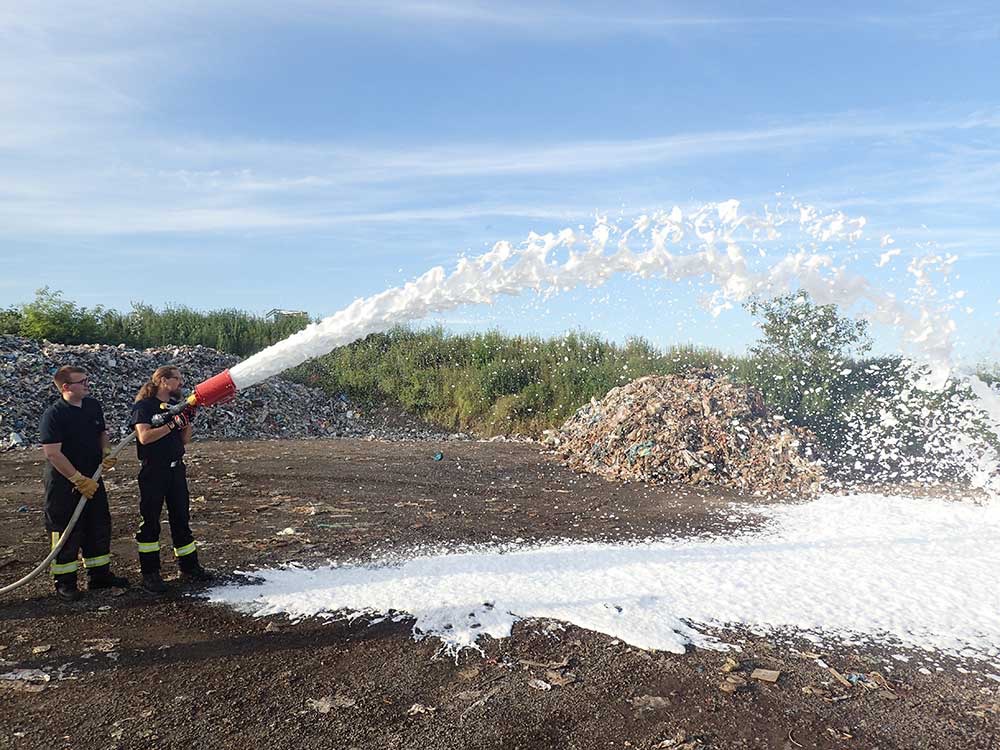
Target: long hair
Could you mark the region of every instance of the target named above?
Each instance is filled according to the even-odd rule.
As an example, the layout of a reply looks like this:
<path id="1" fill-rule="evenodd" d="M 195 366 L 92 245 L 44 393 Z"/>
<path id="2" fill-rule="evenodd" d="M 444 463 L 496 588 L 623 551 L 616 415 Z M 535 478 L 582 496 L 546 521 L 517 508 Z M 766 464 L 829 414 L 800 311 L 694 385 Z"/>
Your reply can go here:
<path id="1" fill-rule="evenodd" d="M 149 379 L 139 390 L 135 398 L 135 402 L 155 396 L 164 380 L 174 377 L 180 377 L 180 371 L 178 367 L 168 365 L 157 368 Z"/>

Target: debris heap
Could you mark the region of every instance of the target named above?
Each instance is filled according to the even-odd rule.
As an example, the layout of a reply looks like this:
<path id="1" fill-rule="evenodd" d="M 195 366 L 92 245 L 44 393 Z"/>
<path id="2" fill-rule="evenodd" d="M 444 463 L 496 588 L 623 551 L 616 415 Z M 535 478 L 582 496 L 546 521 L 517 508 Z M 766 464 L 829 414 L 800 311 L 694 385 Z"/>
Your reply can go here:
<path id="1" fill-rule="evenodd" d="M 547 431 L 544 441 L 575 470 L 594 473 L 610 479 L 652 482 L 681 481 L 689 484 L 723 486 L 750 494 L 815 494 L 824 476 L 818 446 L 812 434 L 770 413 L 756 389 L 733 384 L 727 379 L 705 371 L 689 375 L 648 376 L 611 390 L 601 402 L 594 399 L 575 413 L 559 430 Z"/>
<path id="2" fill-rule="evenodd" d="M 51 377 L 61 365 L 74 364 L 86 369 L 90 377 L 91 395 L 102 401 L 111 439 L 128 433 L 130 411 L 136 392 L 158 366 L 175 365 L 183 371 L 187 389 L 237 363 L 240 359 L 201 345 L 138 350 L 119 345 L 63 345 L 0 334 L 0 450 L 37 443 L 41 414 L 58 396 Z M 385 425 L 375 414 L 365 415 L 343 395 L 333 398 L 322 391 L 277 377 L 239 392 L 234 401 L 197 411 L 195 435 L 197 439 L 248 439 L 334 437 L 374 437 L 382 439 L 416 439 L 442 436 L 440 432 L 417 425 Z"/>

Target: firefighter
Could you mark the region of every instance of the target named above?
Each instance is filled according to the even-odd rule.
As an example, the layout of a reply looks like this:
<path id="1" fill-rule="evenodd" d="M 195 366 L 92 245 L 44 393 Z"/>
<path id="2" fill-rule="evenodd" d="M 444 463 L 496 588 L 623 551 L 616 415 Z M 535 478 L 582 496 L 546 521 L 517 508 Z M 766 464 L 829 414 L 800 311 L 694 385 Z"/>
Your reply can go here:
<path id="1" fill-rule="evenodd" d="M 183 580 L 198 582 L 210 581 L 214 576 L 200 565 L 196 545 L 189 523 L 190 507 L 185 465 L 183 459 L 186 444 L 191 440 L 193 408 L 169 418 L 163 426 L 152 426 L 153 416 L 163 411 L 163 404 L 170 404 L 180 398 L 183 379 L 178 367 L 166 366 L 157 369 L 137 393 L 132 411 L 132 420 L 137 436 L 137 451 L 141 464 L 139 478 L 141 526 L 135 536 L 138 548 L 143 588 L 152 593 L 162 593 L 168 590 L 160 574 L 160 515 L 165 501 L 174 552 Z"/>
<path id="2" fill-rule="evenodd" d="M 72 516 L 81 496 L 88 498 L 84 508 L 68 539 L 51 565 L 56 594 L 63 600 L 76 602 L 82 595 L 77 586 L 78 555 L 81 551 L 91 590 L 129 586 L 127 579 L 112 574 L 110 568 L 111 521 L 107 495 L 103 479 L 96 482 L 91 478 L 100 465 L 104 473 L 113 467 L 115 459 L 110 456 L 109 440 L 101 403 L 90 396 L 89 379 L 85 369 L 74 366 L 63 366 L 57 370 L 53 379 L 60 396 L 43 414 L 40 426 L 40 440 L 47 461 L 44 474 L 45 494 L 45 522 L 54 548 Z"/>

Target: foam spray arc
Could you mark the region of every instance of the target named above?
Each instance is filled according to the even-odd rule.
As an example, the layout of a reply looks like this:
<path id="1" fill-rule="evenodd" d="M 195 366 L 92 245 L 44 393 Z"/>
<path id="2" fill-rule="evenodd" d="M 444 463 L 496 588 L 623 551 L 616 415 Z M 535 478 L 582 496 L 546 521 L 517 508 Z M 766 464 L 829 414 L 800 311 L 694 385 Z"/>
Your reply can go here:
<path id="1" fill-rule="evenodd" d="M 516 295 L 526 290 L 547 295 L 581 286 L 598 287 L 618 274 L 678 281 L 706 276 L 714 289 L 707 302 L 714 315 L 754 295 L 771 296 L 798 289 L 806 290 L 818 304 L 834 303 L 847 308 L 862 302 L 867 318 L 899 329 L 902 346 L 912 349 L 925 367 L 924 386 L 939 389 L 955 374 L 952 358 L 954 325 L 945 311 L 924 300 L 908 306 L 836 263 L 833 255 L 817 250 L 832 243 L 853 244 L 861 238 L 866 219 L 849 217 L 840 212 L 826 213 L 796 202 L 786 209 L 764 210 L 761 214 L 743 213 L 737 200 L 708 204 L 685 214 L 679 207 L 638 217 L 626 230 L 599 217 L 590 231 L 568 229 L 548 234 L 532 234 L 518 247 L 504 240 L 479 257 L 461 258 L 452 274 L 437 266 L 411 282 L 360 300 L 249 358 L 197 387 L 193 397 L 198 405 L 208 405 L 306 361 L 375 332 L 466 304 L 491 303 L 500 295 Z M 989 387 L 969 375 L 969 385 L 992 429 L 1000 435 L 1000 400 Z M 759 272 L 751 269 L 743 248 L 762 248 L 779 242 L 797 248 Z M 932 259 L 909 269 L 924 284 Z M 994 469 L 982 472 L 983 484 L 996 480 Z"/>

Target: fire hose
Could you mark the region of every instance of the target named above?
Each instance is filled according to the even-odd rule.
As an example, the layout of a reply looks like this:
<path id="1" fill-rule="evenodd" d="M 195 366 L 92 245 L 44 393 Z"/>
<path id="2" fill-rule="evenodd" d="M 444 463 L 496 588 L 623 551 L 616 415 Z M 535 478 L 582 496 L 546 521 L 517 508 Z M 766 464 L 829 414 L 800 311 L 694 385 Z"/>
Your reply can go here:
<path id="1" fill-rule="evenodd" d="M 162 426 L 172 417 L 186 410 L 226 402 L 235 398 L 236 389 L 228 369 L 195 386 L 194 392 L 175 405 L 162 404 L 163 411 L 153 416 L 150 423 L 154 427 Z M 30 572 L 19 580 L 0 589 L 0 595 L 8 593 L 26 584 L 44 570 L 58 554 L 69 537 L 84 509 L 87 499 L 82 495 L 67 525 L 48 555 Z M 138 433 L 134 432 L 117 444 L 107 456 L 115 459 L 121 451 L 136 439 Z M 99 481 L 103 468 L 99 465 L 92 478 L 95 482 Z"/>

